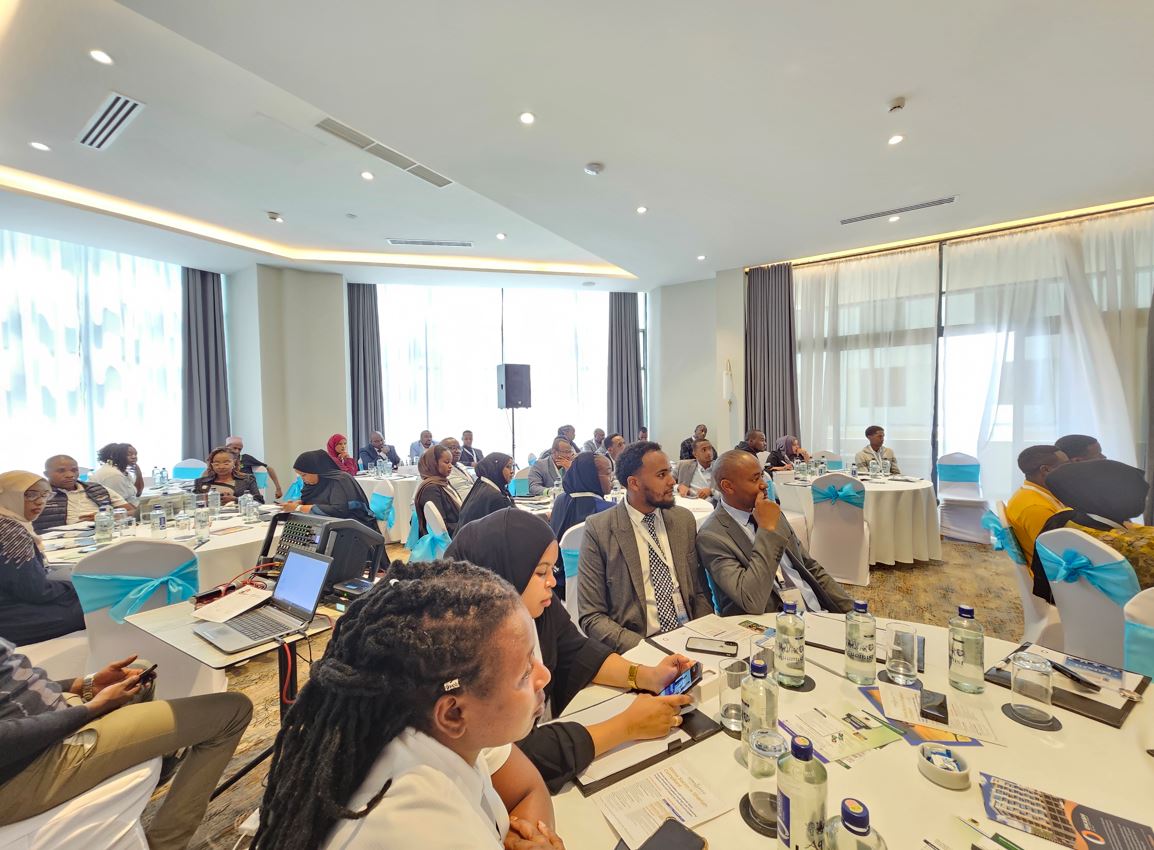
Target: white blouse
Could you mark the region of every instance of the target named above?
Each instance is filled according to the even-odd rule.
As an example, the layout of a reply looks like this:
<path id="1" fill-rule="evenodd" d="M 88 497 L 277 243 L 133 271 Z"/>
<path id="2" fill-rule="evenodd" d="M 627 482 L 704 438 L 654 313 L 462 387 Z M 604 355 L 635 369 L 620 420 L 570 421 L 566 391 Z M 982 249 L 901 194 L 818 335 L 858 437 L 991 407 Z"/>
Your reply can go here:
<path id="1" fill-rule="evenodd" d="M 123 472 L 112 463 L 104 463 L 92 471 L 90 480 L 103 486 L 112 493 L 117 494 L 134 507 L 139 504 L 139 497 L 136 491 L 134 479 L 130 478 L 127 473 Z"/>

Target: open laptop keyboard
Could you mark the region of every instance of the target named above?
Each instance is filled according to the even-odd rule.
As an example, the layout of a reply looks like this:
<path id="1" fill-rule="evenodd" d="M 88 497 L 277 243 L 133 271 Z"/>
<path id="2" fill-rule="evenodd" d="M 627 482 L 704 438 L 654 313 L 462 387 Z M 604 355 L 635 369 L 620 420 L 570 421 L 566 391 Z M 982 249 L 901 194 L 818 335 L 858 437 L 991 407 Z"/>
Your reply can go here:
<path id="1" fill-rule="evenodd" d="M 289 628 L 282 622 L 272 618 L 259 611 L 251 611 L 229 621 L 228 625 L 251 639 L 259 639 L 282 634 Z"/>

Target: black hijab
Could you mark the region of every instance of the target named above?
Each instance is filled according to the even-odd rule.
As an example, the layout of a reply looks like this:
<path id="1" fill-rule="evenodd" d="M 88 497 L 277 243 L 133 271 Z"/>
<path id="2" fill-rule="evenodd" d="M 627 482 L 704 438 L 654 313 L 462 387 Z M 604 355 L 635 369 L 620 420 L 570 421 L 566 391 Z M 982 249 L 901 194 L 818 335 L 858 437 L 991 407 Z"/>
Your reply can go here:
<path id="1" fill-rule="evenodd" d="M 563 493 L 558 496 L 553 507 L 550 525 L 558 541 L 569 528 L 582 522 L 589 516 L 605 508 L 600 497 L 602 490 L 596 464 L 596 454 L 589 452 L 582 452 L 575 457 L 562 480 Z M 579 493 L 593 493 L 597 498 L 592 498 L 586 495 L 578 496 L 572 495 Z"/>
<path id="2" fill-rule="evenodd" d="M 369 507 L 369 501 L 364 492 L 352 476 L 340 469 L 325 450 L 312 450 L 300 454 L 292 466 L 299 472 L 319 475 L 317 484 L 305 484 L 302 489 L 300 501 L 304 504 L 319 506 L 325 516 L 356 519 L 374 530 L 379 530 Z"/>
<path id="3" fill-rule="evenodd" d="M 1097 515 L 1120 524 L 1143 513 L 1149 487 L 1141 470 L 1117 461 L 1105 459 L 1063 464 L 1047 475 L 1045 486 L 1065 505 L 1081 515 Z M 1083 517 L 1076 517 L 1075 521 L 1082 523 Z"/>
<path id="4" fill-rule="evenodd" d="M 497 452 L 487 455 L 480 461 L 476 463 L 474 468 L 479 478 L 483 478 L 493 483 L 502 494 L 509 495 L 503 472 L 504 468 L 512 459 L 509 455 Z"/>

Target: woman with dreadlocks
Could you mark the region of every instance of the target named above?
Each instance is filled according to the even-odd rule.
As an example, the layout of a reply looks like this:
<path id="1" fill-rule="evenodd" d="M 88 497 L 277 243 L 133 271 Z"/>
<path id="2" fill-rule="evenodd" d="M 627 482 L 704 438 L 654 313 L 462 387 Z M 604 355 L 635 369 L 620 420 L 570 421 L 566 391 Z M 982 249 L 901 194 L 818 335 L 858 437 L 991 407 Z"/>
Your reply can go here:
<path id="1" fill-rule="evenodd" d="M 338 622 L 323 657 L 314 665 L 277 738 L 253 850 L 339 850 L 386 846 L 393 850 L 493 850 L 503 847 L 564 849 L 552 828 L 552 807 L 540 776 L 511 742 L 524 738 L 542 712 L 549 673 L 534 655 L 534 626 L 515 589 L 489 571 L 461 562 L 438 561 L 414 565 L 395 562 L 379 583 L 353 603 Z"/>

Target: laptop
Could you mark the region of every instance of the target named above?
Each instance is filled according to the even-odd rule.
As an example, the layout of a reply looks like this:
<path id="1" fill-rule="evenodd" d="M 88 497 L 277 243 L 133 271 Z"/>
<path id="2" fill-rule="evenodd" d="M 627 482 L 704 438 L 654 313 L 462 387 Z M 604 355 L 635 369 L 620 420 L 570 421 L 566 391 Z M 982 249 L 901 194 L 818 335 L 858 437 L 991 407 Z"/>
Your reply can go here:
<path id="1" fill-rule="evenodd" d="M 273 595 L 262 603 L 222 623 L 201 622 L 192 629 L 196 634 L 226 653 L 235 653 L 301 630 L 312 621 L 332 562 L 332 558 L 316 553 L 291 550 L 286 555 Z"/>

